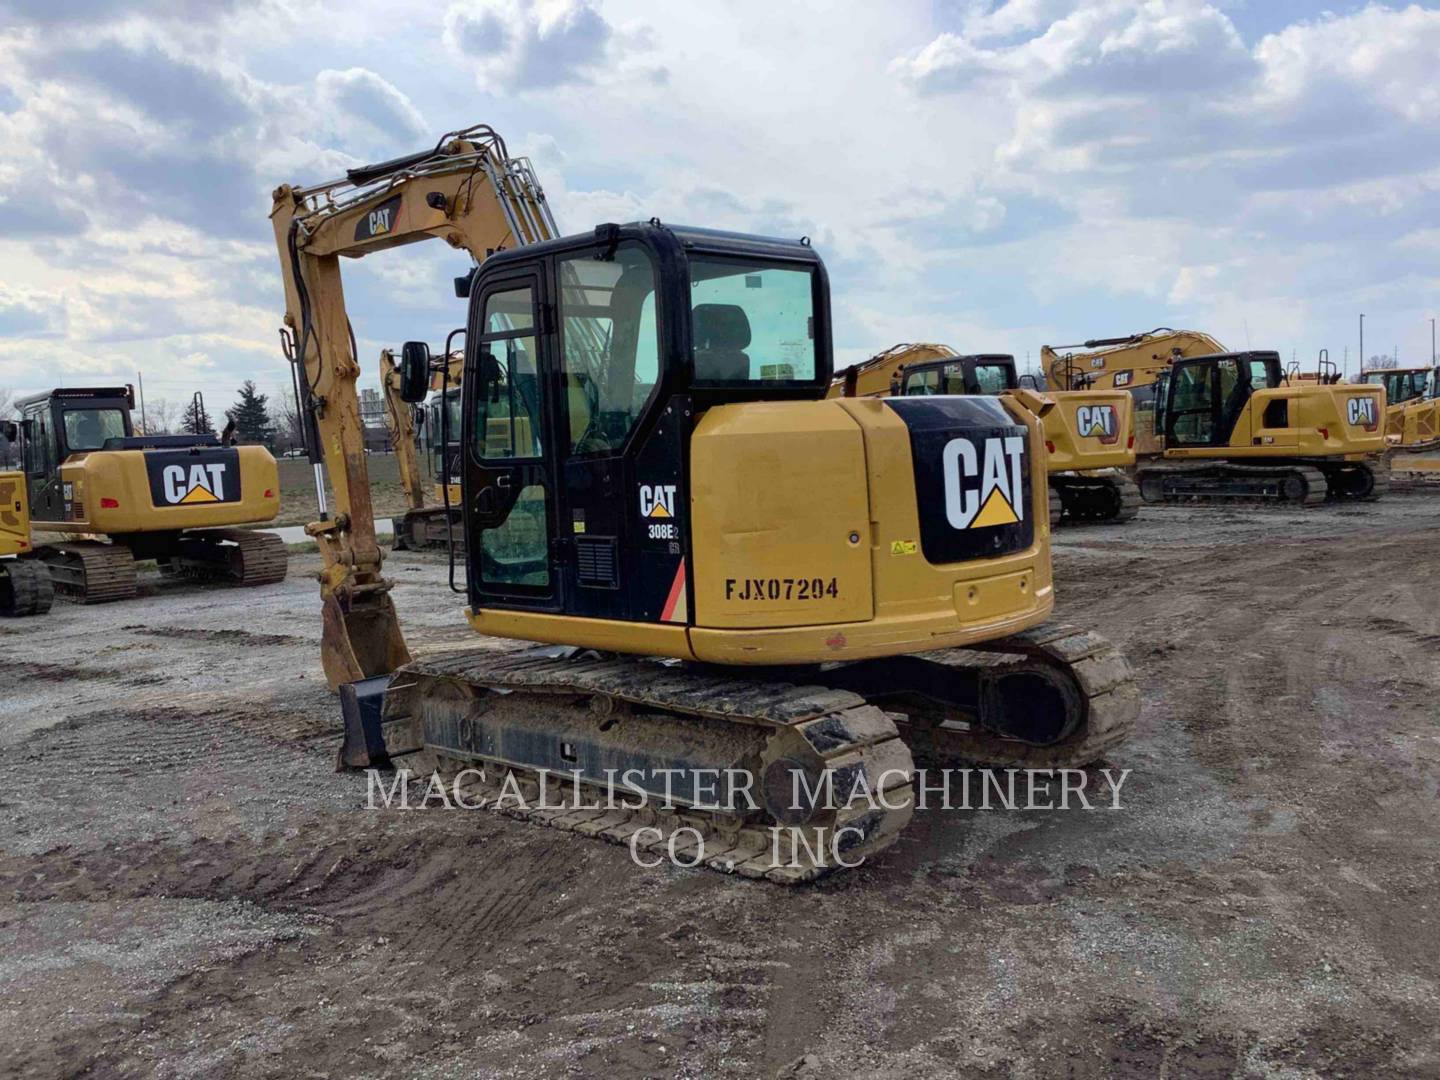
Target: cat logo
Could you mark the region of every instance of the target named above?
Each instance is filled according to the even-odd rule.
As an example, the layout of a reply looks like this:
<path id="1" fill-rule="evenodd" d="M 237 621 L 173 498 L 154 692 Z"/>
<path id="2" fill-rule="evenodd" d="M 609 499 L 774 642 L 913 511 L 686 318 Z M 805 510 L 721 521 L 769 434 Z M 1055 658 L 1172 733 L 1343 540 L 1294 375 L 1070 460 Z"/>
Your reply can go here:
<path id="1" fill-rule="evenodd" d="M 225 501 L 225 482 L 226 467 L 223 462 L 203 463 L 192 464 L 187 468 L 181 465 L 168 465 L 163 471 L 163 485 L 166 501 L 172 505 L 186 505 Z"/>
<path id="2" fill-rule="evenodd" d="M 1353 426 L 1360 426 L 1372 431 L 1378 426 L 1378 411 L 1373 397 L 1350 397 L 1347 403 L 1348 422 Z"/>
<path id="3" fill-rule="evenodd" d="M 1118 421 L 1114 407 L 1110 405 L 1080 405 L 1076 412 L 1078 432 L 1081 437 L 1093 437 L 1103 444 L 1111 444 L 1118 440 Z"/>
<path id="4" fill-rule="evenodd" d="M 1018 524 L 1023 520 L 1025 512 L 1023 489 L 1026 466 L 1026 439 L 1022 436 L 1001 436 L 974 440 L 964 437 L 953 438 L 945 446 L 942 457 L 947 521 L 955 530 L 962 530 Z"/>
<path id="5" fill-rule="evenodd" d="M 398 225 L 398 218 L 403 196 L 397 195 L 391 197 L 358 218 L 356 222 L 354 240 L 359 242 L 389 235 Z"/>
<path id="6" fill-rule="evenodd" d="M 676 485 L 639 485 L 639 503 L 642 517 L 649 519 L 670 519 L 676 516 Z"/>

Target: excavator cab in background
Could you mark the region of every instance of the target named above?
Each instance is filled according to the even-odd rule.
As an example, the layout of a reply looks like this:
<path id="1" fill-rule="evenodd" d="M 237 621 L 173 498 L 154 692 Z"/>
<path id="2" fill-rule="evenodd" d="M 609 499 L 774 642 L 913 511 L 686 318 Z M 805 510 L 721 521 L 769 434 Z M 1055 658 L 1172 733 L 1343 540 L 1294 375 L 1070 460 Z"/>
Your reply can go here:
<path id="1" fill-rule="evenodd" d="M 1406 487 L 1417 486 L 1432 487 L 1440 475 L 1440 457 L 1434 453 L 1440 449 L 1440 366 L 1430 368 L 1374 370 L 1361 374 L 1361 382 L 1385 386 L 1387 398 L 1385 433 L 1391 452 L 1390 461 L 1395 480 Z"/>
<path id="2" fill-rule="evenodd" d="M 395 550 L 447 549 L 464 543 L 456 450 L 460 431 L 460 383 L 463 358 L 458 353 L 442 361 L 429 361 L 426 345 L 424 366 L 396 361 L 392 350 L 382 350 L 380 367 L 382 392 L 387 410 L 392 443 L 407 504 L 406 512 L 392 521 Z M 424 488 L 426 478 L 434 485 L 433 502 L 427 500 Z"/>
<path id="3" fill-rule="evenodd" d="M 269 584 L 284 579 L 288 553 L 278 536 L 233 526 L 271 521 L 279 512 L 279 486 L 276 462 L 264 446 L 225 446 L 216 435 L 137 435 L 132 427 L 133 390 L 127 387 L 61 388 L 17 401 L 30 514 L 37 528 L 63 536 L 47 542 L 36 552 L 49 566 L 58 593 L 79 603 L 95 603 L 127 598 L 136 594 L 136 559 L 156 559 L 163 572 L 193 574 L 245 585 Z"/>
<path id="4" fill-rule="evenodd" d="M 1311 505 L 1333 498 L 1354 500 L 1378 497 L 1388 487 L 1389 472 L 1383 460 L 1385 395 L 1383 386 L 1289 382 L 1283 374 L 1278 353 L 1268 351 L 1251 351 L 1176 359 L 1156 382 L 1155 432 L 1164 447 L 1162 455 L 1142 459 L 1135 474 L 1146 501 L 1208 500 L 1266 500 Z"/>

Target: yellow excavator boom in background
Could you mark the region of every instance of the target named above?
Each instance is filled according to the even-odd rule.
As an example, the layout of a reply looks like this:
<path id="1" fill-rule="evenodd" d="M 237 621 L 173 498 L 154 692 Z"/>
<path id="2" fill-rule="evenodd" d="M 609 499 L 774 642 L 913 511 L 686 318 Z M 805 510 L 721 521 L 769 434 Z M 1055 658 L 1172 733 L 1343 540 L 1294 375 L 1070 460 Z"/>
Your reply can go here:
<path id="1" fill-rule="evenodd" d="M 402 375 L 392 349 L 383 349 L 380 358 L 380 382 L 406 505 L 405 513 L 393 520 L 394 550 L 463 547 L 458 481 L 445 482 L 452 469 L 451 450 L 459 441 L 459 426 L 453 405 L 461 388 L 463 354 L 453 353 L 442 363 L 435 363 L 430 380 L 431 397 L 428 402 L 413 406 L 402 397 Z M 434 479 L 434 502 L 426 500 L 424 474 L 429 472 Z"/>
<path id="2" fill-rule="evenodd" d="M 1049 387 L 1059 390 L 1086 389 L 1115 389 L 1128 391 L 1135 400 L 1134 412 L 1135 451 L 1137 455 L 1158 453 L 1161 447 L 1154 433 L 1154 384 L 1177 358 L 1224 353 L 1226 349 L 1218 340 L 1201 331 L 1158 328 L 1124 337 L 1093 339 L 1074 345 L 1042 346 L 1039 359 Z"/>

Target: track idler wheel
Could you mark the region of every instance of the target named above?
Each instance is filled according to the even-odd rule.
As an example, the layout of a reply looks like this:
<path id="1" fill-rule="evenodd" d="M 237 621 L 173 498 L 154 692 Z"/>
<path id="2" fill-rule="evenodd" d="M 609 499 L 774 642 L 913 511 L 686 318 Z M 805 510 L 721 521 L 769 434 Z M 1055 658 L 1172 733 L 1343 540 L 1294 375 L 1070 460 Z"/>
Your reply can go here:
<path id="1" fill-rule="evenodd" d="M 1047 746 L 1061 742 L 1074 732 L 1085 719 L 1085 700 L 1073 680 L 1042 660 L 1031 660 L 984 676 L 980 689 L 980 724 L 989 731 L 1037 746 Z"/>

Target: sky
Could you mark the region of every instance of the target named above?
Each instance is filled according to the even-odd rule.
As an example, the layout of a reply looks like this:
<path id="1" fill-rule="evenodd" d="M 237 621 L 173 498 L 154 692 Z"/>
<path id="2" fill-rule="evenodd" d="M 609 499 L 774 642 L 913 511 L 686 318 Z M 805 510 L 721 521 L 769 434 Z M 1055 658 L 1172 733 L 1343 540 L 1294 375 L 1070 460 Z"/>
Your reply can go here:
<path id="1" fill-rule="evenodd" d="M 831 271 L 837 368 L 902 341 L 943 341 L 964 352 L 1013 352 L 1024 366 L 1042 346 L 1170 326 L 1207 330 L 1231 348 L 1274 348 L 1309 365 L 1321 347 L 1356 371 L 1358 314 L 1365 313 L 1366 353 L 1428 363 L 1440 275 L 1440 10 L 1433 6 L 1247 0 L 953 0 L 931 4 L 724 0 L 687 4 L 597 0 L 458 0 L 427 5 L 293 0 L 0 0 L 0 387 L 15 392 L 143 380 L 147 398 L 180 401 L 200 389 L 213 413 L 231 403 L 243 378 L 278 396 L 290 385 L 277 334 L 284 305 L 268 214 L 275 185 L 329 180 L 347 168 L 432 145 L 442 132 L 487 122 L 534 165 L 564 232 L 586 232 L 598 222 L 649 219 L 812 239 Z M 436 349 L 464 314 L 450 284 L 466 257 L 434 242 L 345 263 L 346 289 L 368 385 L 381 347 L 425 337 Z"/>

